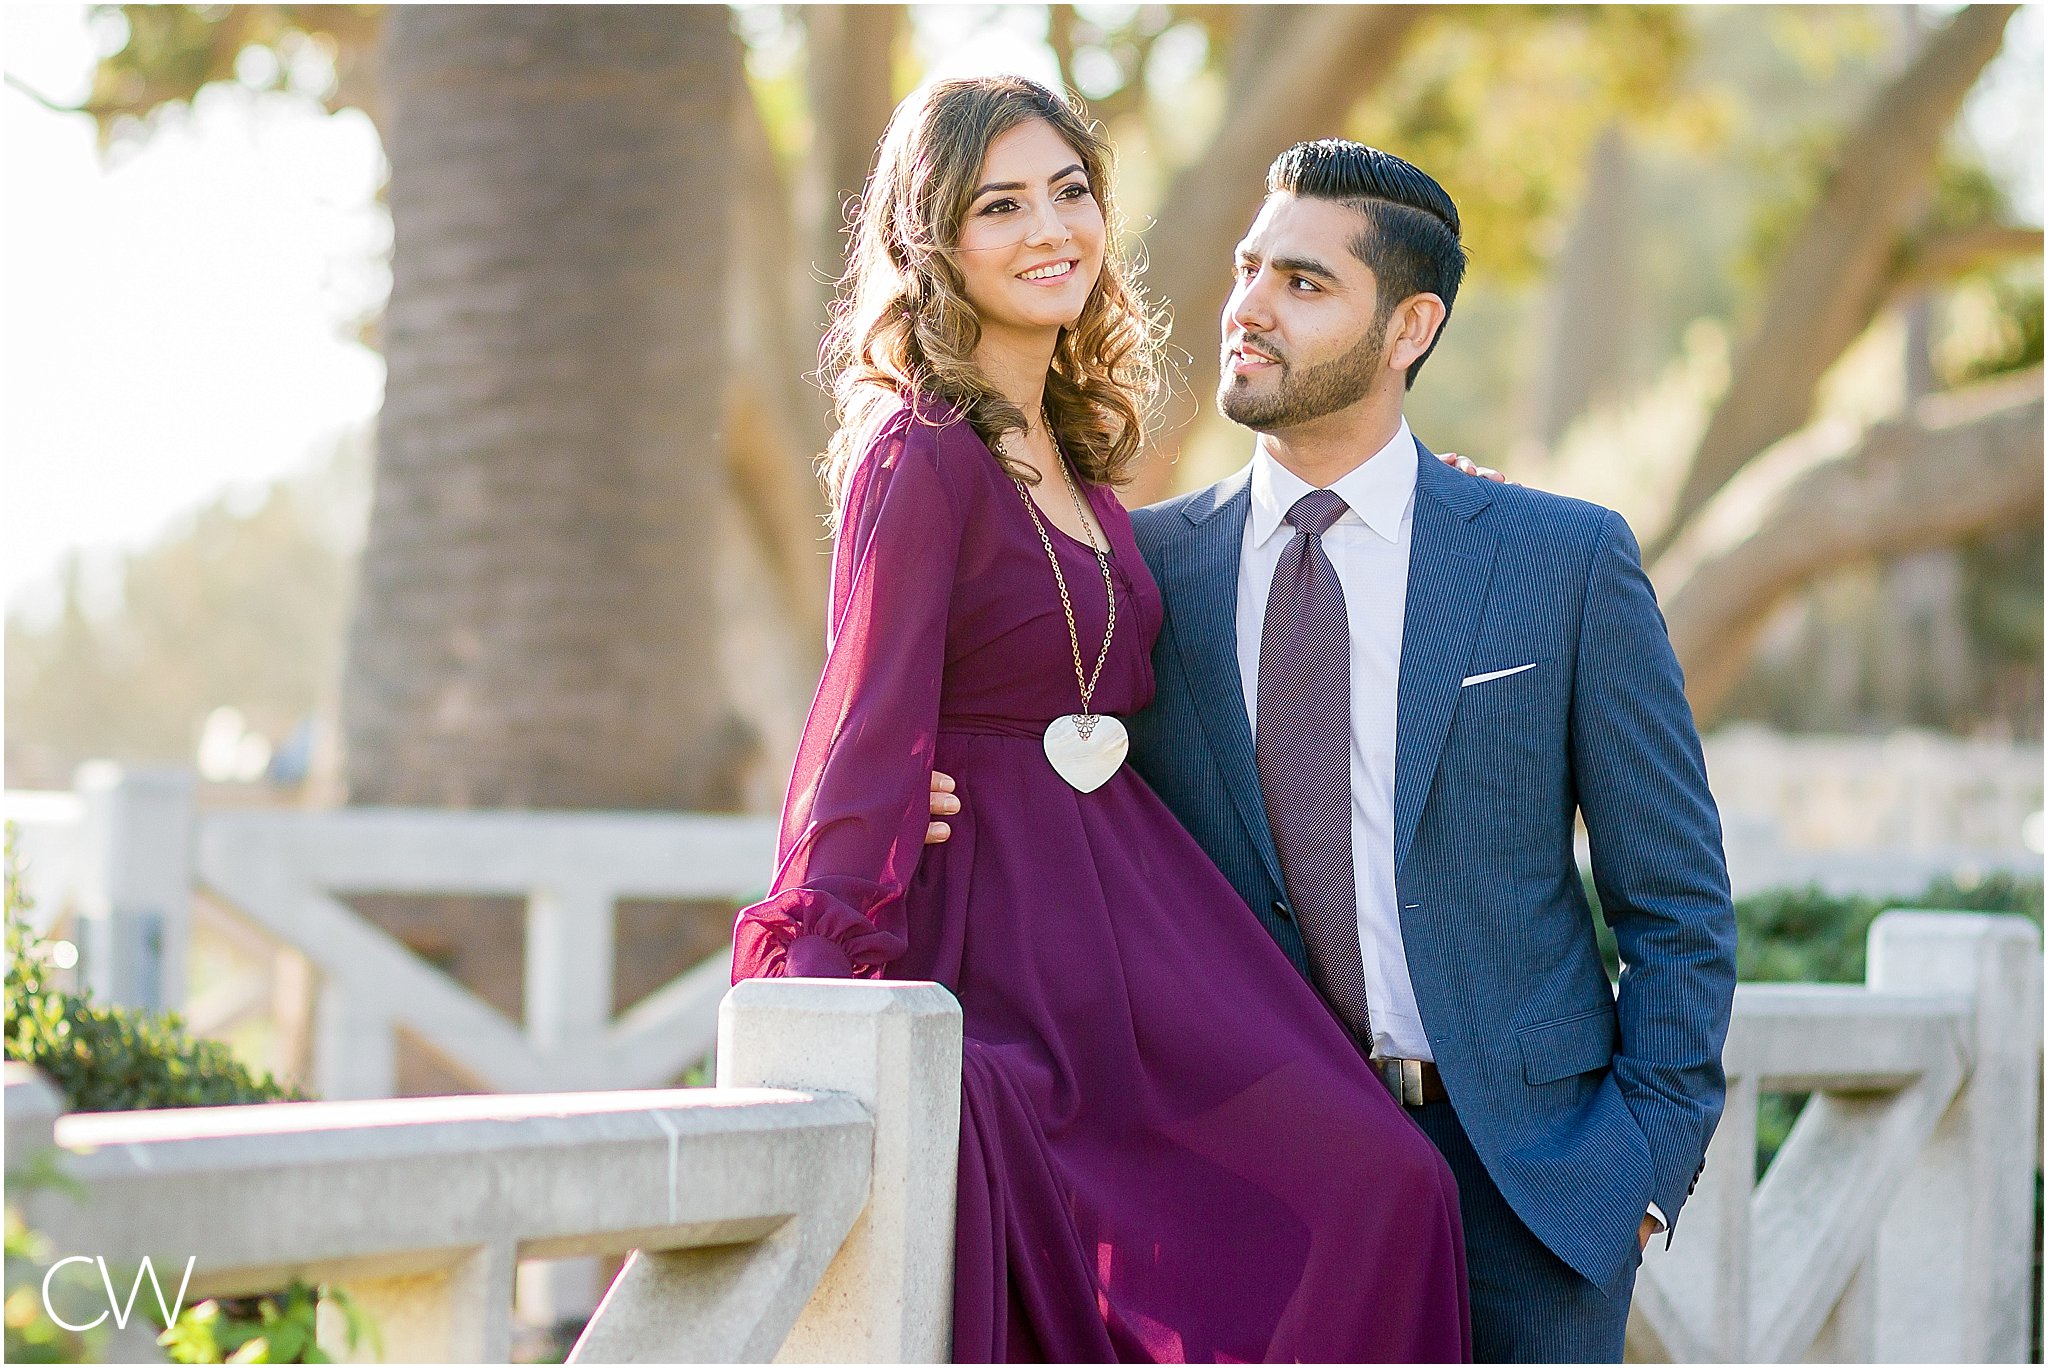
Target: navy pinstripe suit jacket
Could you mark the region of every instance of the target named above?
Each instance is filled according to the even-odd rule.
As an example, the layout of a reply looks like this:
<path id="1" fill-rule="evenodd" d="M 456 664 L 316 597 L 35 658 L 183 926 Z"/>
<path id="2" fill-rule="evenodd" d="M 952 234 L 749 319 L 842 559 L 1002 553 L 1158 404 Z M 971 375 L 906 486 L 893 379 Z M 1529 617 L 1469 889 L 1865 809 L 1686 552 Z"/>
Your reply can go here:
<path id="1" fill-rule="evenodd" d="M 1735 926 L 1717 817 L 1680 671 L 1631 533 L 1620 515 L 1586 503 L 1461 475 L 1420 451 L 1397 706 L 1394 873 L 1405 952 L 1424 1028 L 1449 1094 L 1477 1152 L 1516 1213 L 1549 1248 L 1611 1296 L 1630 1286 L 1637 1261 L 1636 1229 L 1650 1201 L 1676 1222 L 1722 1108 L 1725 1082 L 1720 1060 L 1735 984 Z M 1165 598 L 1166 620 L 1155 647 L 1156 700 L 1129 722 L 1132 762 L 1224 872 L 1304 975 L 1308 972 L 1264 812 L 1236 655 L 1236 584 L 1250 489 L 1245 476 L 1133 513 L 1138 545 Z M 1574 817 L 1584 815 L 1594 878 L 1624 966 L 1617 994 L 1602 963 L 1574 855 Z M 1533 662 L 1535 668 L 1465 689 L 1463 678 Z"/>

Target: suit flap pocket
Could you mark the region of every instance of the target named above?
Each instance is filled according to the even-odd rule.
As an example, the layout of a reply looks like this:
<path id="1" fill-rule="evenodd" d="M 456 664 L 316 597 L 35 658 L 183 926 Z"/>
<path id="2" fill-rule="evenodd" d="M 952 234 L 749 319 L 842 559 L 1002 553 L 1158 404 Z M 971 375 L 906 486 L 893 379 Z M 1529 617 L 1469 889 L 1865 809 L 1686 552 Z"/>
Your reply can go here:
<path id="1" fill-rule="evenodd" d="M 1614 1009 L 1601 1008 L 1585 1013 L 1524 1028 L 1517 1034 L 1524 1061 L 1525 1082 L 1538 1085 L 1609 1066 L 1618 1044 L 1618 1028 Z"/>

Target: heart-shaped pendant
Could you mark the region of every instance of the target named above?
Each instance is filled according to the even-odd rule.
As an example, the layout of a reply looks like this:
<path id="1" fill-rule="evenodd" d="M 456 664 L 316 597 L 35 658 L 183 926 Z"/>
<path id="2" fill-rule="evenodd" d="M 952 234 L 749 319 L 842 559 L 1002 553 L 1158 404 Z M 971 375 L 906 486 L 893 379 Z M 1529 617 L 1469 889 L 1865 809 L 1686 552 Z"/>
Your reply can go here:
<path id="1" fill-rule="evenodd" d="M 1117 718 L 1106 715 L 1066 715 L 1056 719 L 1045 732 L 1044 746 L 1049 762 L 1065 781 L 1080 792 L 1092 792 L 1114 775 L 1125 759 L 1129 746 L 1127 730 Z"/>

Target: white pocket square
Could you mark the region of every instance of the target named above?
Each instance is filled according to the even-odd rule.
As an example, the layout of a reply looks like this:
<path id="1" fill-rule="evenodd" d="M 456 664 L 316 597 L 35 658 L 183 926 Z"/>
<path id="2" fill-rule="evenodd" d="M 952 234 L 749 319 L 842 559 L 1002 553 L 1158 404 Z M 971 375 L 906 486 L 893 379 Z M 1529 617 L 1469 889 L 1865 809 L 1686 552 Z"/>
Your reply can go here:
<path id="1" fill-rule="evenodd" d="M 1536 667 L 1537 661 L 1523 665 L 1469 676 L 1462 680 L 1460 687 L 1466 687 L 1521 673 Z"/>

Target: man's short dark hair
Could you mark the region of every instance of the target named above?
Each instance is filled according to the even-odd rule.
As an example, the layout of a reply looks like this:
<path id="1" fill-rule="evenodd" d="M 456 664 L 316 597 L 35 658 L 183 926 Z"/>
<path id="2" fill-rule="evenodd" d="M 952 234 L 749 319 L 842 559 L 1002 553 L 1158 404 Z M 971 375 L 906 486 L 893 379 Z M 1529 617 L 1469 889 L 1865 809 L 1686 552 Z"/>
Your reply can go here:
<path id="1" fill-rule="evenodd" d="M 1374 273 L 1379 291 L 1375 327 L 1382 327 L 1395 304 L 1417 293 L 1432 293 L 1443 299 L 1447 320 L 1466 266 L 1458 210 L 1450 196 L 1434 178 L 1395 154 L 1344 139 L 1321 139 L 1297 144 L 1281 154 L 1269 167 L 1266 191 L 1340 202 L 1360 212 L 1368 222 L 1350 243 L 1354 255 Z M 1407 370 L 1406 383 L 1411 389 L 1436 340 Z"/>

